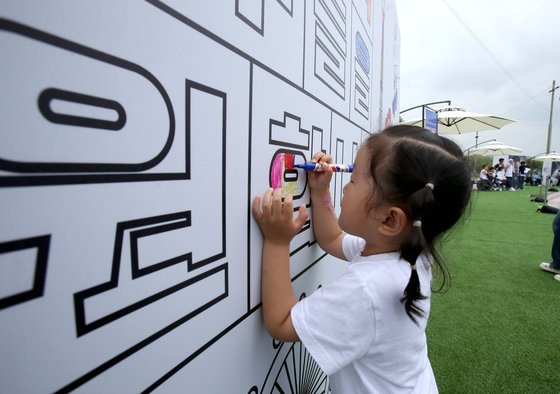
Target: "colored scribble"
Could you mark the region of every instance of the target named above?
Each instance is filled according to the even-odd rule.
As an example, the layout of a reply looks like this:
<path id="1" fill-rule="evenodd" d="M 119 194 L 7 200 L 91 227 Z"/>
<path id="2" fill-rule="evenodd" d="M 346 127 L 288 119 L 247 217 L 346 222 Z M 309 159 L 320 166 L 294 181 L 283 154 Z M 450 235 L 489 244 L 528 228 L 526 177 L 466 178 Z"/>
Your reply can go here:
<path id="1" fill-rule="evenodd" d="M 270 180 L 272 189 L 281 188 L 282 190 L 282 195 L 291 194 L 296 194 L 298 186 L 297 184 L 298 174 L 297 169 L 294 168 L 295 155 L 292 153 L 283 152 L 277 154 L 274 158 L 271 167 Z"/>

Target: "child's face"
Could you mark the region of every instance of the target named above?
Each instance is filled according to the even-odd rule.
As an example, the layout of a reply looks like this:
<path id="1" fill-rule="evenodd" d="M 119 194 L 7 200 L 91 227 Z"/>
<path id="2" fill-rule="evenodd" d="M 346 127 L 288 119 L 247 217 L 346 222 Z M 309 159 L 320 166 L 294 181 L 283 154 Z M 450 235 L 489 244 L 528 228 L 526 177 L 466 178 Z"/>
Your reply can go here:
<path id="1" fill-rule="evenodd" d="M 345 186 L 343 190 L 343 197 L 341 205 L 341 212 L 338 219 L 339 224 L 342 230 L 349 234 L 359 236 L 363 236 L 368 233 L 368 228 L 371 229 L 368 218 L 370 217 L 368 210 L 369 199 L 373 189 L 373 179 L 370 174 L 370 155 L 366 148 L 360 148 L 357 154 L 354 164 L 354 170 L 351 175 L 351 180 Z"/>

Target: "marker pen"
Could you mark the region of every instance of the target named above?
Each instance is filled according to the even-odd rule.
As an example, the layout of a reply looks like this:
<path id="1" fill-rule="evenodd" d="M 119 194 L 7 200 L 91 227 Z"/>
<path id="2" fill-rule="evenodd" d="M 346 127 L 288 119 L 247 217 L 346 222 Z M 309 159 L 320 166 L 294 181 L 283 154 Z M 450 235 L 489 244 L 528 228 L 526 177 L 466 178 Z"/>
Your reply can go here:
<path id="1" fill-rule="evenodd" d="M 320 164 L 318 163 L 307 162 L 302 164 L 294 164 L 294 167 L 297 168 L 302 169 L 306 171 L 317 171 L 321 172 L 323 170 Z M 353 168 L 353 164 L 327 164 L 332 168 L 333 172 L 352 172 L 354 167 Z"/>

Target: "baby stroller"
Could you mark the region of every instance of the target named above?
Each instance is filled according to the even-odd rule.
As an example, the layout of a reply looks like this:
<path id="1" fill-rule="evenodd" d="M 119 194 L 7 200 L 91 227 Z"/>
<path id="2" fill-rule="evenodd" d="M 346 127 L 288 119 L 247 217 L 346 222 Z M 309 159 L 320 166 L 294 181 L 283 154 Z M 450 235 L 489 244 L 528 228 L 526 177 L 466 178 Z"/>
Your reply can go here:
<path id="1" fill-rule="evenodd" d="M 477 189 L 480 191 L 485 191 L 492 190 L 492 184 L 490 180 L 488 179 L 481 179 L 483 178 L 479 179 L 477 186 Z"/>
<path id="2" fill-rule="evenodd" d="M 487 190 L 496 191 L 498 191 L 502 189 L 502 184 L 500 180 L 490 172 L 488 175 L 488 180 L 489 186 Z"/>

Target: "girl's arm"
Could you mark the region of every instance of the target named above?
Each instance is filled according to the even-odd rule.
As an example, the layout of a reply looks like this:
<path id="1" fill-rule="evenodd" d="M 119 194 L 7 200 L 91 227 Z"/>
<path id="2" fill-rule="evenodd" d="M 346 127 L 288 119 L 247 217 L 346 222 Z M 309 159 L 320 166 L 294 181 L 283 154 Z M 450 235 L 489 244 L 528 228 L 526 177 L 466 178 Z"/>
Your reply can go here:
<path id="1" fill-rule="evenodd" d="M 342 250 L 342 240 L 345 234 L 339 227 L 329 187 L 333 172 L 328 163 L 332 163 L 332 156 L 319 152 L 314 155 L 312 161 L 322 163 L 323 172 L 309 172 L 308 177 L 311 194 L 314 235 L 321 248 L 331 255 L 341 259 L 346 260 Z"/>
<path id="2" fill-rule="evenodd" d="M 308 217 L 305 205 L 300 206 L 297 218 L 293 219 L 293 201 L 291 195 L 287 195 L 282 203 L 281 189 L 269 190 L 263 195 L 261 208 L 261 197 L 256 197 L 253 202 L 253 214 L 260 226 L 264 236 L 263 251 L 262 276 L 261 280 L 264 323 L 270 335 L 275 338 L 282 341 L 298 341 L 299 339 L 292 323 L 290 312 L 296 301 L 293 292 L 290 274 L 290 241 L 298 233 Z"/>

